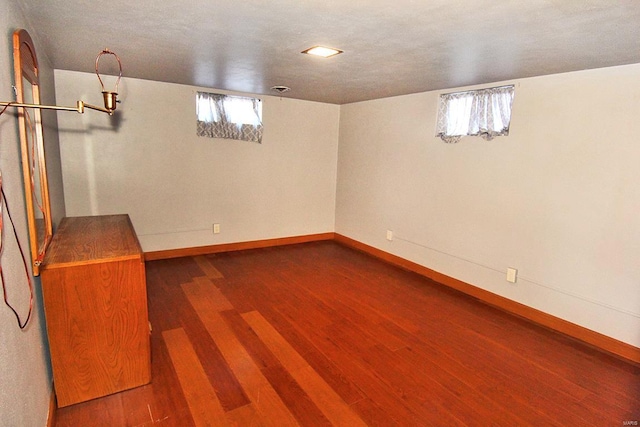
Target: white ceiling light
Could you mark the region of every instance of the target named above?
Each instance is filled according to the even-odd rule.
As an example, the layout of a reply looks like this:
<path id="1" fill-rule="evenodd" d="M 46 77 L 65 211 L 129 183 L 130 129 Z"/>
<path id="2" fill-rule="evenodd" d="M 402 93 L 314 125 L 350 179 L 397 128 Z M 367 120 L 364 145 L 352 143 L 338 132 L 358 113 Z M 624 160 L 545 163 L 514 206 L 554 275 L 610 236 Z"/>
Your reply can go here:
<path id="1" fill-rule="evenodd" d="M 343 53 L 343 51 L 338 49 L 330 48 L 322 46 L 317 46 L 304 50 L 302 53 L 326 58 L 337 55 Z"/>

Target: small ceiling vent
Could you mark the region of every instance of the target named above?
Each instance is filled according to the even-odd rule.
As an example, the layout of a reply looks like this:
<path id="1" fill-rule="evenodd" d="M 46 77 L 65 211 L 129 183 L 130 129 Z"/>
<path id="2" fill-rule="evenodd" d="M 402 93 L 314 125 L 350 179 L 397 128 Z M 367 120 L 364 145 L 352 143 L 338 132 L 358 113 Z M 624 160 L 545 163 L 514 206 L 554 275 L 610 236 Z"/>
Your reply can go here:
<path id="1" fill-rule="evenodd" d="M 277 85 L 270 88 L 271 90 L 276 92 L 280 94 L 287 92 L 291 90 L 289 87 L 280 85 Z"/>

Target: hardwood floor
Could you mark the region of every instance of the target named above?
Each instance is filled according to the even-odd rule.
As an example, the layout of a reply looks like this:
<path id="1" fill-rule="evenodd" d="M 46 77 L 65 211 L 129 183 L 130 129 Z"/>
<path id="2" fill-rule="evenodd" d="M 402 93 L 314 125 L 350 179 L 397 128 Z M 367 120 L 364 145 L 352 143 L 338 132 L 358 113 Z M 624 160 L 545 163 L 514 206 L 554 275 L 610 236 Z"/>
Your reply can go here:
<path id="1" fill-rule="evenodd" d="M 514 317 L 412 273 L 406 272 L 330 241 L 151 262 L 146 262 L 150 319 L 152 323 L 152 384 L 57 411 L 57 426 L 283 426 L 287 425 L 474 426 L 502 425 L 515 426 L 617 426 L 640 421 L 640 368 L 609 356 L 570 339 Z"/>

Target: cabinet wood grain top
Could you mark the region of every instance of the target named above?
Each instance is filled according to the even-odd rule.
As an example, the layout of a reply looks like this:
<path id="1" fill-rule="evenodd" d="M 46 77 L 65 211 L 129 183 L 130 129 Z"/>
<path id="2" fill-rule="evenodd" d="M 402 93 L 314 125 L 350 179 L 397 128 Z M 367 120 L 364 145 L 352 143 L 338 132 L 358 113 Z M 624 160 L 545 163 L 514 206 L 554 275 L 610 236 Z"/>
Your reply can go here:
<path id="1" fill-rule="evenodd" d="M 116 215 L 73 217 L 63 218 L 53 238 L 52 243 L 45 257 L 43 269 L 48 269 L 66 267 L 73 265 L 80 265 L 139 258 L 143 257 L 140 245 L 128 215 Z"/>

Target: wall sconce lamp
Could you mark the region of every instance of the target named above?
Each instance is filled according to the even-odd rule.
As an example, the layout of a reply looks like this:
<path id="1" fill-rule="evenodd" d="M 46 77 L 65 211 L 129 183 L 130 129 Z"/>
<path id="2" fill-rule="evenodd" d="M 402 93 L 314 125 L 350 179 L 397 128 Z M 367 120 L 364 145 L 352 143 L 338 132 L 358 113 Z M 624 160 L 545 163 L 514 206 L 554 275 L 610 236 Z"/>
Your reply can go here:
<path id="1" fill-rule="evenodd" d="M 31 104 L 12 102 L 0 102 L 0 106 L 21 107 L 43 109 L 69 111 L 75 111 L 82 114 L 86 108 L 106 113 L 112 116 L 116 109 L 117 103 L 121 102 L 117 98 L 118 86 L 122 76 L 122 65 L 120 59 L 117 54 L 105 48 L 100 52 L 96 58 L 95 67 L 95 71 L 102 88 L 104 107 L 102 107 L 86 103 L 84 101 L 78 100 L 75 107 L 71 107 L 51 105 Z M 119 69 L 119 74 L 116 82 L 114 91 L 109 91 L 105 90 L 104 84 L 98 69 L 100 58 L 104 55 L 113 55 L 118 63 Z"/>

